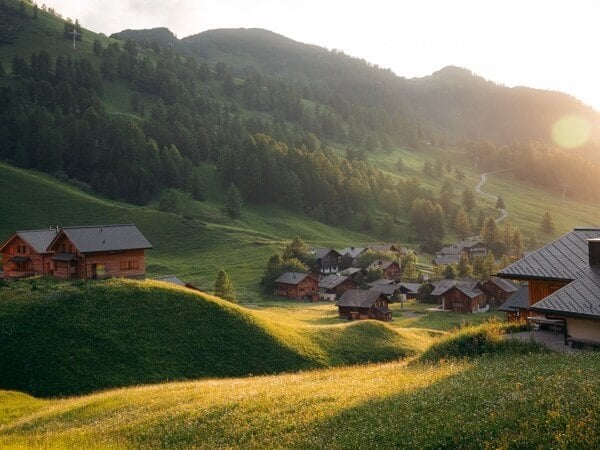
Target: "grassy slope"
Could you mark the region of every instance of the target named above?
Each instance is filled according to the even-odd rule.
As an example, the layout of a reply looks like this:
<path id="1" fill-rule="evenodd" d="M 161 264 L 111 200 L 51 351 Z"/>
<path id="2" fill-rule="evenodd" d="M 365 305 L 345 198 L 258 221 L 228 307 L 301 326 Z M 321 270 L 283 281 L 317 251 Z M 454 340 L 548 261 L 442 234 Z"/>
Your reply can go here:
<path id="1" fill-rule="evenodd" d="M 520 355 L 508 354 L 431 365 L 394 363 L 325 370 L 307 373 L 239 379 L 213 380 L 142 387 L 108 392 L 64 400 L 40 401 L 23 394 L 0 392 L 0 423 L 0 446 L 76 446 L 178 448 L 195 446 L 257 448 L 275 447 L 350 448 L 598 448 L 600 441 L 600 361 L 597 354 L 570 355 L 546 354 Z"/>
<path id="2" fill-rule="evenodd" d="M 269 256 L 296 235 L 315 244 L 345 246 L 349 243 L 371 241 L 374 237 L 321 224 L 304 216 L 274 207 L 245 208 L 242 219 L 233 222 L 220 213 L 221 201 L 218 194 L 211 194 L 206 203 L 193 202 L 186 214 L 186 218 L 147 207 L 139 207 L 98 198 L 87 194 L 45 175 L 16 168 L 0 163 L 0 240 L 8 238 L 15 230 L 41 228 L 53 225 L 81 225 L 99 223 L 135 223 L 154 245 L 154 249 L 147 253 L 149 275 L 175 273 L 187 281 L 197 283 L 210 290 L 219 268 L 225 268 L 231 274 L 241 301 L 258 301 L 258 283 Z M 207 177 L 215 177 L 214 168 L 206 167 Z"/>
<path id="3" fill-rule="evenodd" d="M 214 297 L 155 281 L 142 282 L 119 280 L 86 283 L 31 279 L 0 287 L 0 388 L 24 391 L 43 396 L 70 395 L 111 387 L 206 377 L 217 377 L 289 371 L 333 365 L 396 359 L 423 351 L 431 341 L 429 332 L 414 330 L 397 330 L 383 323 L 369 321 L 357 323 L 314 326 L 246 309 Z"/>

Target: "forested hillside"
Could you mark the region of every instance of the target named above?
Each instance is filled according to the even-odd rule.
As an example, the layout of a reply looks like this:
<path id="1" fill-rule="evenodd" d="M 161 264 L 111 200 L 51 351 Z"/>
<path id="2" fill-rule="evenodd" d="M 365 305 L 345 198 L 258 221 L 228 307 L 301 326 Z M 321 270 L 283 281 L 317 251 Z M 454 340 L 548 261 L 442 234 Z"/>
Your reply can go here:
<path id="1" fill-rule="evenodd" d="M 239 198 L 249 205 L 274 204 L 338 226 L 357 218 L 368 231 L 376 221 L 383 237 L 390 234 L 393 224 L 406 228 L 410 219 L 415 238 L 425 242 L 443 239 L 446 230 L 453 228 L 460 206 L 452 202 L 453 179 L 461 185 L 465 177 L 461 165 L 476 160 L 485 170 L 513 169 L 518 178 L 553 191 L 568 179 L 570 195 L 586 200 L 600 199 L 599 166 L 567 154 L 549 144 L 549 130 L 560 115 L 576 113 L 597 128 L 599 114 L 563 94 L 524 88 L 510 89 L 485 80 L 464 69 L 446 68 L 429 77 L 407 80 L 387 70 L 338 52 L 303 44 L 264 30 L 213 30 L 179 40 L 167 29 L 128 30 L 108 38 L 85 29 L 77 22 L 64 21 L 58 14 L 22 1 L 6 0 L 0 3 L 0 19 L 5 26 L 0 43 L 0 159 L 21 167 L 43 171 L 98 195 L 143 205 L 156 200 L 167 211 L 182 211 L 176 202 L 183 197 L 204 201 L 208 187 L 203 166 L 217 167 L 219 190 L 227 192 L 224 212 L 235 220 L 239 215 Z M 436 180 L 424 186 L 402 163 L 374 166 L 380 155 L 393 155 L 399 148 L 408 149 L 415 155 L 433 150 L 437 158 L 423 166 L 424 177 Z M 481 211 L 467 208 L 475 232 L 484 218 Z M 445 186 L 437 197 L 429 187 Z"/>

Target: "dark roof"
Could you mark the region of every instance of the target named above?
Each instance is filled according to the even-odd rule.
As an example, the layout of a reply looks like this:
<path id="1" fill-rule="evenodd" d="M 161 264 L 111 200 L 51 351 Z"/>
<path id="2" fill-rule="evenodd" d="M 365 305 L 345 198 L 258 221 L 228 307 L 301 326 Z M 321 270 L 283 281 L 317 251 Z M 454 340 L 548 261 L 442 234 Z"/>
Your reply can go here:
<path id="1" fill-rule="evenodd" d="M 373 251 L 380 251 L 384 252 L 389 251 L 396 251 L 397 249 L 395 245 L 391 243 L 381 243 L 379 244 L 365 244 L 365 247 Z"/>
<path id="2" fill-rule="evenodd" d="M 184 286 L 187 285 L 176 276 L 174 275 L 167 275 L 165 276 L 158 277 L 154 278 L 158 281 L 161 281 L 173 284 L 180 286 Z"/>
<path id="3" fill-rule="evenodd" d="M 477 294 L 472 296 L 480 295 L 482 293 L 479 289 L 479 283 L 480 282 L 466 279 L 442 279 L 442 280 L 431 282 L 434 288 L 430 295 L 435 296 L 443 295 L 449 290 L 455 286 L 464 293 L 470 296 L 474 293 Z"/>
<path id="4" fill-rule="evenodd" d="M 384 314 L 391 313 L 391 311 L 388 307 L 384 306 L 380 306 L 376 307 L 376 310 Z"/>
<path id="5" fill-rule="evenodd" d="M 534 304 L 529 308 L 532 310 L 547 313 L 554 313 L 563 314 L 569 316 L 576 316 L 600 319 L 600 269 L 596 268 L 587 268 L 582 276 L 578 279 Z"/>
<path id="6" fill-rule="evenodd" d="M 41 254 L 46 253 L 49 245 L 57 234 L 56 228 L 50 228 L 52 229 L 18 231 L 17 234 L 24 240 L 31 245 L 36 252 Z"/>
<path id="7" fill-rule="evenodd" d="M 401 287 L 399 285 L 393 284 L 389 284 L 385 285 L 379 285 L 371 286 L 370 289 L 374 290 L 378 290 L 382 292 L 384 295 L 388 296 L 392 296 L 401 291 Z"/>
<path id="8" fill-rule="evenodd" d="M 511 312 L 515 312 L 519 309 L 527 309 L 529 305 L 529 290 L 528 285 L 522 285 L 501 305 L 498 307 L 498 311 Z"/>
<path id="9" fill-rule="evenodd" d="M 336 250 L 332 248 L 314 248 L 313 251 L 316 258 L 317 259 L 321 259 L 328 255 L 331 252 L 335 252 L 338 256 L 339 254 L 340 253 Z"/>
<path id="10" fill-rule="evenodd" d="M 309 276 L 309 274 L 296 272 L 286 272 L 275 280 L 276 283 L 282 283 L 286 284 L 295 285 L 299 283 Z"/>
<path id="11" fill-rule="evenodd" d="M 361 272 L 361 270 L 360 268 L 350 267 L 340 272 L 341 275 L 348 275 L 350 276 L 355 274 L 356 273 Z"/>
<path id="12" fill-rule="evenodd" d="M 436 255 L 433 260 L 432 259 L 433 264 L 440 265 L 444 265 L 455 264 L 459 262 L 461 256 L 459 255 L 450 255 L 444 256 L 440 255 Z"/>
<path id="13" fill-rule="evenodd" d="M 464 241 L 460 241 L 452 245 L 447 247 L 443 247 L 438 253 L 442 255 L 459 255 L 463 250 L 467 248 L 467 249 L 472 247 L 476 245 L 485 245 L 479 241 L 470 241 L 466 240 Z"/>
<path id="14" fill-rule="evenodd" d="M 382 278 L 369 283 L 367 284 L 370 286 L 388 285 L 394 283 L 394 280 Z"/>
<path id="15" fill-rule="evenodd" d="M 483 294 L 483 292 L 477 288 L 478 283 L 476 282 L 475 282 L 471 284 L 458 284 L 453 287 L 457 289 L 466 295 L 470 298 L 474 298 L 478 296 Z"/>
<path id="16" fill-rule="evenodd" d="M 149 249 L 153 247 L 134 224 L 120 224 L 118 225 L 104 225 L 69 227 L 62 227 L 59 234 L 56 236 L 50 245 L 50 249 L 57 240 L 60 234 L 64 233 L 67 237 L 75 246 L 80 253 L 86 253 L 141 249 Z"/>
<path id="17" fill-rule="evenodd" d="M 76 255 L 73 253 L 55 253 L 51 258 L 51 260 L 65 262 L 71 261 L 75 259 L 76 259 Z"/>
<path id="18" fill-rule="evenodd" d="M 352 279 L 346 276 L 334 275 L 329 275 L 319 280 L 319 288 L 329 289 L 333 289 L 335 288 L 344 282 Z"/>
<path id="19" fill-rule="evenodd" d="M 488 280 L 493 283 L 505 292 L 515 292 L 519 289 L 519 285 L 515 284 L 515 283 L 508 279 L 504 279 L 495 277 L 493 277 Z"/>
<path id="20" fill-rule="evenodd" d="M 368 269 L 380 269 L 384 270 L 390 267 L 390 266 L 394 264 L 399 264 L 395 261 L 378 259 L 378 260 L 373 261 L 368 267 Z"/>
<path id="21" fill-rule="evenodd" d="M 338 252 L 342 255 L 344 255 L 348 254 L 351 258 L 355 258 L 361 254 L 362 252 L 366 250 L 366 248 L 364 247 L 347 247 L 343 249 Z"/>
<path id="22" fill-rule="evenodd" d="M 414 294 L 418 293 L 419 289 L 420 289 L 421 285 L 420 283 L 399 283 L 400 288 L 401 287 L 403 287 L 410 293 L 414 293 Z"/>
<path id="23" fill-rule="evenodd" d="M 565 280 L 574 280 L 580 277 L 588 266 L 588 246 L 587 239 L 600 238 L 600 228 L 575 228 L 574 230 L 521 259 L 498 272 L 498 276 L 517 279 L 542 279 Z"/>
<path id="24" fill-rule="evenodd" d="M 337 304 L 338 306 L 355 307 L 361 307 L 368 308 L 372 307 L 375 302 L 382 294 L 381 290 L 347 290 L 340 298 Z"/>

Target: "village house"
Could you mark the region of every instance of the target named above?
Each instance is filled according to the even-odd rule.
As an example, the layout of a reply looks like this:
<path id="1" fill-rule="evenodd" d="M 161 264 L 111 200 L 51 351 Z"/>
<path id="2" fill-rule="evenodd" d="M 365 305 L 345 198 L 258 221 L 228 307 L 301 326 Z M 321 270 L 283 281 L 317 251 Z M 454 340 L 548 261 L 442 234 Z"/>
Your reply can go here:
<path id="1" fill-rule="evenodd" d="M 367 267 L 367 271 L 374 270 L 382 270 L 384 278 L 391 279 L 393 280 L 399 278 L 401 272 L 400 263 L 396 261 L 377 259 Z"/>
<path id="2" fill-rule="evenodd" d="M 342 275 L 351 277 L 356 282 L 359 275 L 360 274 L 362 274 L 362 269 L 355 267 L 350 267 L 341 271 L 340 274 Z"/>
<path id="3" fill-rule="evenodd" d="M 507 300 L 519 289 L 519 286 L 510 280 L 496 277 L 493 277 L 488 280 L 481 283 L 481 289 L 486 295 L 487 300 L 490 305 L 498 305 L 505 302 Z"/>
<path id="4" fill-rule="evenodd" d="M 446 279 L 431 283 L 434 287 L 433 291 L 429 294 L 435 298 L 441 310 L 465 312 L 473 313 L 478 312 L 487 311 L 487 304 L 485 294 L 481 289 L 481 285 L 478 281 L 464 280 L 450 280 Z"/>
<path id="5" fill-rule="evenodd" d="M 341 259 L 342 255 L 333 248 L 317 248 L 313 250 L 316 261 L 316 265 L 318 273 L 325 275 L 334 274 L 338 273 L 340 266 Z"/>
<path id="6" fill-rule="evenodd" d="M 339 312 L 339 316 L 350 320 L 373 319 L 384 321 L 391 321 L 392 314 L 388 307 L 389 302 L 385 295 L 380 291 L 376 290 L 347 290 L 339 300 L 337 304 Z"/>
<path id="7" fill-rule="evenodd" d="M 2 256 L 2 266 L 4 278 L 10 279 L 41 275 L 52 275 L 52 263 L 51 259 L 52 252 L 48 252 L 48 247 L 57 234 L 57 228 L 48 228 L 50 229 L 18 231 L 5 242 L 0 248 L 0 252 Z"/>
<path id="8" fill-rule="evenodd" d="M 503 304 L 498 307 L 498 311 L 505 312 L 507 315 L 507 321 L 514 321 L 525 320 L 528 315 L 529 309 L 528 299 L 529 295 L 528 285 L 526 284 L 520 286 L 517 291 L 512 294 Z"/>
<path id="9" fill-rule="evenodd" d="M 459 262 L 462 256 L 470 258 L 477 256 L 486 257 L 488 250 L 486 245 L 479 241 L 460 241 L 448 247 L 442 248 L 436 255 L 432 261 L 436 265 L 442 265 L 455 264 Z"/>
<path id="10" fill-rule="evenodd" d="M 406 295 L 407 300 L 408 299 L 416 299 L 422 284 L 418 283 L 400 282 L 402 283 L 397 283 L 400 288 L 400 293 Z"/>
<path id="11" fill-rule="evenodd" d="M 565 334 L 565 343 L 600 345 L 600 228 L 577 228 L 503 269 L 497 275 L 501 277 L 511 279 L 528 281 L 528 321 L 539 325 L 562 326 Z"/>
<path id="12" fill-rule="evenodd" d="M 18 232 L 1 247 L 4 263 L 3 270 L 7 278 L 36 275 L 46 275 L 66 279 L 94 279 L 112 277 L 145 278 L 145 250 L 153 247 L 133 224 L 71 227 L 57 227 L 52 229 Z"/>
<path id="13" fill-rule="evenodd" d="M 294 272 L 286 272 L 275 280 L 276 286 L 275 295 L 300 300 L 319 301 L 318 288 L 319 281 L 313 275 L 304 273 Z"/>
<path id="14" fill-rule="evenodd" d="M 318 284 L 319 288 L 319 295 L 321 299 L 334 300 L 340 297 L 347 289 L 357 289 L 357 284 L 350 276 L 334 275 L 330 275 L 320 279 Z"/>
<path id="15" fill-rule="evenodd" d="M 339 251 L 341 256 L 340 269 L 345 269 L 357 265 L 357 258 L 367 250 L 366 247 L 347 247 Z"/>
<path id="16" fill-rule="evenodd" d="M 53 276 L 58 278 L 69 279 L 99 279 L 111 277 L 119 277 L 145 279 L 145 250 L 153 248 L 149 242 L 133 224 L 105 225 L 70 227 L 62 227 L 49 245 L 48 250 L 54 253 L 51 257 Z"/>
<path id="17" fill-rule="evenodd" d="M 379 244 L 367 244 L 366 243 L 365 248 L 370 250 L 374 252 L 387 252 L 398 253 L 400 249 L 394 244 L 388 243 L 381 243 Z"/>

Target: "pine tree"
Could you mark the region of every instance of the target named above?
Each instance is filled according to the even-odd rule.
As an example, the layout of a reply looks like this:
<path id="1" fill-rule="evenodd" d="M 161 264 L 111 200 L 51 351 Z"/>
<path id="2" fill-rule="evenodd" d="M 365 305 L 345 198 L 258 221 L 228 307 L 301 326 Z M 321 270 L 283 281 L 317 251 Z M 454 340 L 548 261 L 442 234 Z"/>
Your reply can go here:
<path id="1" fill-rule="evenodd" d="M 496 273 L 497 268 L 496 267 L 496 263 L 494 254 L 489 250 L 483 262 L 482 280 L 486 280 L 489 279 L 491 275 Z"/>
<path id="2" fill-rule="evenodd" d="M 440 189 L 441 194 L 442 193 L 447 192 L 451 195 L 453 194 L 454 189 L 452 185 L 452 183 L 450 179 L 446 178 Z"/>
<path id="3" fill-rule="evenodd" d="M 470 188 L 465 188 L 462 195 L 462 203 L 465 209 L 469 212 L 474 209 L 476 205 L 474 195 Z"/>
<path id="4" fill-rule="evenodd" d="M 284 248 L 282 256 L 284 260 L 295 258 L 301 260 L 305 258 L 308 253 L 308 249 L 306 245 L 300 237 L 297 236 Z"/>
<path id="5" fill-rule="evenodd" d="M 523 238 L 521 233 L 519 229 L 515 228 L 512 239 L 512 252 L 513 256 L 517 258 L 521 258 L 522 257 L 524 245 L 523 244 Z"/>
<path id="6" fill-rule="evenodd" d="M 504 254 L 501 259 L 499 268 L 502 269 L 506 267 L 511 264 L 511 261 L 509 257 L 505 254 Z"/>
<path id="7" fill-rule="evenodd" d="M 462 278 L 466 278 L 470 276 L 471 275 L 473 271 L 473 267 L 469 264 L 469 259 L 466 255 L 462 255 L 457 265 L 458 272 L 458 276 Z"/>
<path id="8" fill-rule="evenodd" d="M 223 211 L 226 215 L 233 219 L 237 219 L 241 217 L 241 211 L 243 202 L 241 195 L 239 191 L 233 182 L 229 186 L 226 193 L 225 203 Z"/>
<path id="9" fill-rule="evenodd" d="M 540 245 L 540 243 L 536 232 L 535 231 L 530 234 L 528 241 L 528 247 L 530 250 L 534 250 L 538 248 Z"/>
<path id="10" fill-rule="evenodd" d="M 215 295 L 226 300 L 234 302 L 236 301 L 236 297 L 234 287 L 231 280 L 228 275 L 227 272 L 221 269 L 218 273 L 215 283 L 214 287 L 214 291 Z"/>
<path id="11" fill-rule="evenodd" d="M 267 292 L 271 292 L 275 286 L 275 281 L 281 274 L 281 267 L 283 262 L 280 253 L 275 253 L 270 257 L 261 282 Z"/>
<path id="12" fill-rule="evenodd" d="M 457 213 L 454 222 L 454 227 L 461 240 L 463 240 L 469 235 L 471 231 L 471 227 L 468 215 L 463 206 Z"/>
<path id="13" fill-rule="evenodd" d="M 458 276 L 458 272 L 455 266 L 450 264 L 450 265 L 445 266 L 443 273 L 444 278 L 447 279 L 454 279 Z"/>
<path id="14" fill-rule="evenodd" d="M 548 211 L 546 211 L 542 219 L 540 226 L 542 232 L 549 234 L 553 234 L 555 231 L 555 227 L 551 213 Z"/>
<path id="15" fill-rule="evenodd" d="M 410 282 L 419 280 L 419 272 L 414 261 L 412 260 L 403 265 L 403 271 L 401 276 L 401 280 L 405 282 Z"/>
<path id="16" fill-rule="evenodd" d="M 498 196 L 496 203 L 495 208 L 498 209 L 504 210 L 505 208 L 505 204 L 503 199 L 502 196 Z"/>
<path id="17" fill-rule="evenodd" d="M 495 220 L 491 217 L 487 216 L 485 220 L 482 228 L 480 232 L 480 235 L 482 239 L 484 244 L 488 246 L 498 241 L 498 231 L 497 226 Z"/>

